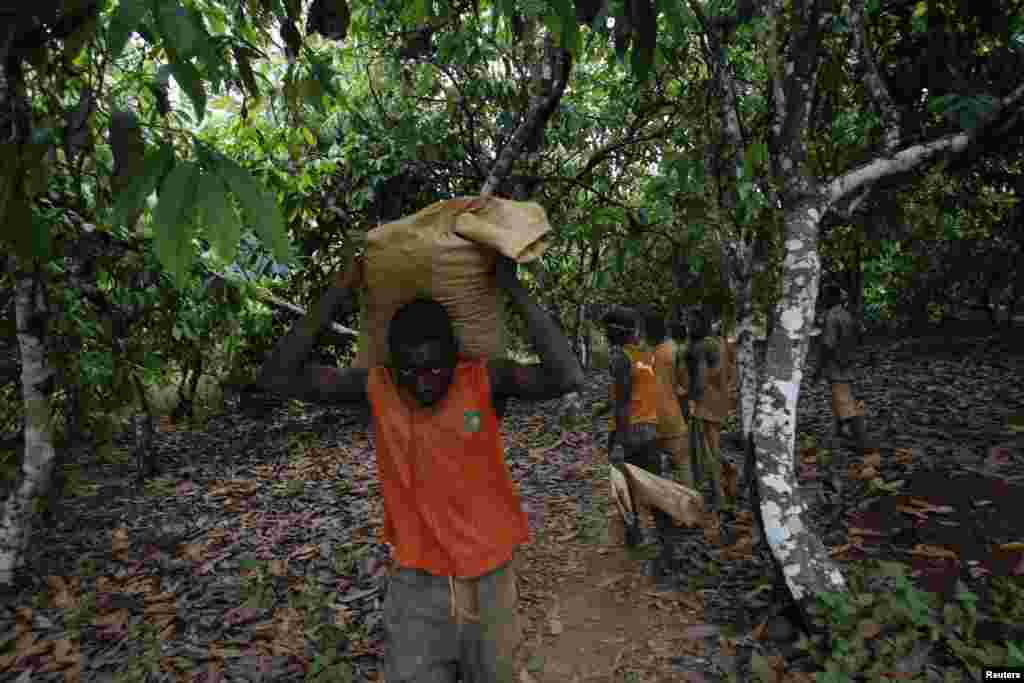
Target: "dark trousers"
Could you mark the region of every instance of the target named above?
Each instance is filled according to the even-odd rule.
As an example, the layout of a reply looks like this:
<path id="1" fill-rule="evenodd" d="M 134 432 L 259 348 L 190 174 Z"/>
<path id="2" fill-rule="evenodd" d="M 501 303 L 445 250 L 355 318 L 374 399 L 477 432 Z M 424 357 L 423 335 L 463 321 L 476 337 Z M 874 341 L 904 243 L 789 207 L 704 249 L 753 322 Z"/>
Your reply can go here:
<path id="1" fill-rule="evenodd" d="M 624 455 L 625 462 L 662 477 L 671 478 L 671 473 L 666 471 L 664 466 L 669 459 L 656 441 L 651 441 L 649 445 L 639 448 L 626 449 Z M 652 515 L 654 519 L 660 542 L 667 547 L 672 527 L 671 517 L 666 513 L 656 508 L 652 508 Z M 626 481 L 630 488 L 630 496 L 634 503 L 634 509 L 637 513 L 637 525 L 639 522 L 639 511 L 636 494 L 632 487 L 632 479 L 626 475 Z"/>

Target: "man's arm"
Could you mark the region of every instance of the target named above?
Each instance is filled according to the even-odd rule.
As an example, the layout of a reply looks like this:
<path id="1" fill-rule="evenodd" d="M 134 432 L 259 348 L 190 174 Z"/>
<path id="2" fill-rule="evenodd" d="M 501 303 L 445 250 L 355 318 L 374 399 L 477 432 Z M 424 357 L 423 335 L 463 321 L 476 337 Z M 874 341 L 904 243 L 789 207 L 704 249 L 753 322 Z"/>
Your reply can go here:
<path id="1" fill-rule="evenodd" d="M 832 362 L 838 335 L 836 315 L 835 317 L 830 309 L 825 315 L 824 328 L 819 346 L 818 362 L 814 377 L 815 381 L 819 379 L 823 376 L 824 368 Z"/>
<path id="2" fill-rule="evenodd" d="M 691 343 L 686 355 L 689 384 L 688 391 L 688 396 L 690 401 L 698 401 L 703 398 L 704 390 L 704 377 L 706 366 L 705 355 L 703 351 L 703 341 L 695 343 Z"/>
<path id="3" fill-rule="evenodd" d="M 628 358 L 623 352 L 619 351 L 612 356 L 611 371 L 616 390 L 615 417 L 616 429 L 615 433 L 620 440 L 627 438 L 629 422 L 629 408 L 632 390 L 631 381 L 632 368 Z"/>
<path id="4" fill-rule="evenodd" d="M 275 347 L 261 369 L 256 383 L 269 391 L 293 398 L 322 403 L 355 402 L 366 400 L 366 391 L 368 371 L 364 369 L 340 368 L 311 364 L 307 362 L 319 334 L 332 319 L 335 312 L 341 308 L 351 310 L 350 292 L 358 280 L 356 275 L 346 275 L 339 283 L 335 283 Z M 362 268 L 356 264 L 349 270 Z"/>
<path id="5" fill-rule="evenodd" d="M 515 262 L 503 256 L 498 261 L 498 283 L 509 295 L 513 303 L 524 316 L 532 345 L 540 357 L 540 364 L 525 365 L 506 359 L 491 360 L 488 364 L 493 394 L 497 397 L 510 397 L 537 400 L 551 399 L 577 390 L 583 384 L 584 376 L 578 360 L 572 351 L 568 340 L 554 320 L 544 313 L 528 293 L 515 274 Z"/>

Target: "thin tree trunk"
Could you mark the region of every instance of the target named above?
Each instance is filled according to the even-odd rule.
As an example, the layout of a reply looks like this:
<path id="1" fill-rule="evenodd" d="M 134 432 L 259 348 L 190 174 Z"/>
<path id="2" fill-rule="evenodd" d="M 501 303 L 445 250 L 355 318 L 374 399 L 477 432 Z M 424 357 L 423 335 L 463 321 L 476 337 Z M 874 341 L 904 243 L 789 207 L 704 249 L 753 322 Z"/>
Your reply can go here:
<path id="1" fill-rule="evenodd" d="M 566 88 L 572 65 L 572 57 L 565 49 L 551 50 L 552 63 L 544 67 L 550 67 L 553 79 L 551 91 L 542 97 L 537 97 L 511 139 L 502 150 L 498 159 L 492 168 L 480 192 L 480 196 L 488 196 L 494 193 L 509 174 L 513 165 L 522 152 L 528 141 L 532 140 L 544 127 L 556 109 Z"/>
<path id="2" fill-rule="evenodd" d="M 145 388 L 138 377 L 133 376 L 132 380 L 142 408 L 142 413 L 137 415 L 133 418 L 136 443 L 135 448 L 135 456 L 137 464 L 137 476 L 140 483 L 149 477 L 159 474 L 160 469 L 155 456 L 153 446 L 155 431 L 154 419 L 150 403 L 146 395 Z"/>
<path id="3" fill-rule="evenodd" d="M 760 362 L 755 351 L 755 337 L 752 278 L 748 268 L 743 268 L 746 272 L 741 275 L 734 284 L 737 316 L 736 324 L 737 336 L 737 384 L 738 400 L 737 407 L 741 433 L 745 441 L 748 435 L 752 432 L 758 387 L 758 367 Z"/>
<path id="4" fill-rule="evenodd" d="M 586 304 L 580 301 L 577 305 L 574 339 L 577 351 L 581 364 L 585 369 L 589 368 L 589 350 L 587 341 L 589 325 L 586 316 Z"/>
<path id="5" fill-rule="evenodd" d="M 33 501 L 39 496 L 47 494 L 51 485 L 51 476 L 57 457 L 53 439 L 51 397 L 55 372 L 49 361 L 46 319 L 49 313 L 45 295 L 45 275 L 41 268 L 31 271 L 15 257 L 11 257 L 11 267 L 15 274 L 15 296 L 17 331 L 22 367 L 22 393 L 24 401 L 25 421 L 24 433 L 25 449 L 20 472 L 4 505 L 0 523 L 0 585 L 12 585 L 16 571 L 23 566 L 33 525 Z"/>

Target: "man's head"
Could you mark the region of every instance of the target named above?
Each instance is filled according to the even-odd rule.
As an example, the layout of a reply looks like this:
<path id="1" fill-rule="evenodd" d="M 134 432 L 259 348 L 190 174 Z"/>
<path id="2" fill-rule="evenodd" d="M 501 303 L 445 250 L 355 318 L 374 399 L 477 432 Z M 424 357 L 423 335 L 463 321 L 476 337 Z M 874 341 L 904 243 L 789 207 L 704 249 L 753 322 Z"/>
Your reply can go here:
<path id="1" fill-rule="evenodd" d="M 823 288 L 823 303 L 827 309 L 840 304 L 842 301 L 842 291 L 841 287 L 833 283 L 830 283 Z"/>
<path id="2" fill-rule="evenodd" d="M 652 310 L 647 312 L 644 318 L 644 331 L 647 342 L 652 345 L 657 345 L 663 342 L 667 335 L 665 319 L 664 315 L 656 311 Z"/>
<path id="3" fill-rule="evenodd" d="M 388 327 L 387 341 L 393 369 L 397 383 L 409 391 L 422 406 L 429 406 L 437 403 L 446 395 L 452 381 L 457 360 L 458 346 L 449 315 L 443 305 L 433 299 L 419 298 L 403 306 L 395 313 Z"/>
<path id="4" fill-rule="evenodd" d="M 637 315 L 633 310 L 625 307 L 616 306 L 604 316 L 603 321 L 609 342 L 612 346 L 621 346 L 635 342 L 637 337 Z"/>

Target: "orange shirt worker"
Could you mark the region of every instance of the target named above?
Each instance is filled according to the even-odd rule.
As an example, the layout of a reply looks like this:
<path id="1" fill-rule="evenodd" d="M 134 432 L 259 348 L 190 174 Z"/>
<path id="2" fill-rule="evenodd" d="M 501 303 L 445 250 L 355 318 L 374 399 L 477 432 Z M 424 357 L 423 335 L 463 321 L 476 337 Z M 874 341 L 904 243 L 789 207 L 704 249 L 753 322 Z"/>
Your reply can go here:
<path id="1" fill-rule="evenodd" d="M 396 311 L 387 331 L 390 366 L 365 369 L 318 366 L 307 362 L 317 335 L 363 281 L 361 261 L 355 261 L 316 305 L 276 347 L 263 367 L 259 381 L 265 388 L 296 398 L 323 403 L 368 402 L 374 421 L 377 467 L 383 496 L 385 539 L 392 545 L 395 565 L 384 606 L 385 652 L 382 670 L 387 683 L 454 683 L 460 675 L 464 681 L 513 681 L 513 658 L 521 638 L 516 609 L 514 558 L 517 546 L 528 540 L 527 520 L 505 461 L 496 406 L 509 398 L 546 401 L 577 389 L 583 381 L 583 372 L 559 326 L 537 306 L 518 279 L 514 262 L 501 256 L 495 278 L 523 315 L 541 364 L 525 365 L 509 360 L 473 360 L 461 357 L 450 318 L 444 306 L 430 299 L 418 299 Z"/>

